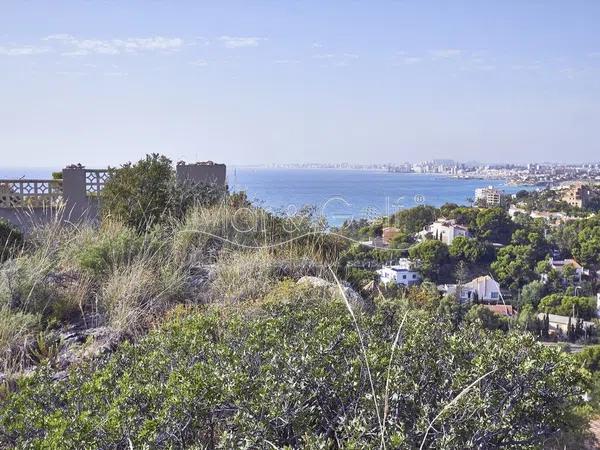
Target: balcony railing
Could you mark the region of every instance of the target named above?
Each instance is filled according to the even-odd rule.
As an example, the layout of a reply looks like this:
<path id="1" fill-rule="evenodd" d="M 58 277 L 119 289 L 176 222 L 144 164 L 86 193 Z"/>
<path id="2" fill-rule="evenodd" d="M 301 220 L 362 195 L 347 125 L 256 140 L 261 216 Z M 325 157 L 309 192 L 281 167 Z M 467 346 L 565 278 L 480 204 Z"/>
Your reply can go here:
<path id="1" fill-rule="evenodd" d="M 25 179 L 17 180 L 0 180 L 0 208 L 47 207 L 57 206 L 62 200 L 63 193 L 61 180 L 47 180 Z"/>

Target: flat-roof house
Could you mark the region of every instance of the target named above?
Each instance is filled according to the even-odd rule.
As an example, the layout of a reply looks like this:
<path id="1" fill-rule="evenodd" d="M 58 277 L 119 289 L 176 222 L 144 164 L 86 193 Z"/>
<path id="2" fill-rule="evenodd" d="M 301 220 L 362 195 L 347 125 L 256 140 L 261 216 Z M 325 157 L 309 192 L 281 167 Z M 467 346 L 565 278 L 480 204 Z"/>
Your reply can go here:
<path id="1" fill-rule="evenodd" d="M 548 314 L 549 330 L 550 334 L 567 334 L 568 330 L 569 324 L 574 326 L 577 322 L 579 318 L 552 314 Z M 588 330 L 594 326 L 594 323 L 589 321 L 583 321 L 582 325 L 584 330 Z M 545 321 L 546 313 L 538 313 L 538 319 Z"/>
<path id="2" fill-rule="evenodd" d="M 421 277 L 418 271 L 414 267 L 413 262 L 405 258 L 401 258 L 398 262 L 398 264 L 392 265 L 385 265 L 376 271 L 380 277 L 380 281 L 385 284 L 394 283 L 397 285 L 401 285 L 408 286 L 417 284 L 421 282 Z"/>
<path id="3" fill-rule="evenodd" d="M 420 232 L 418 234 L 421 239 L 424 239 L 427 235 L 431 235 L 434 239 L 439 240 L 448 245 L 451 245 L 455 237 L 470 237 L 470 233 L 467 227 L 457 224 L 455 220 L 441 218 L 426 227 Z"/>

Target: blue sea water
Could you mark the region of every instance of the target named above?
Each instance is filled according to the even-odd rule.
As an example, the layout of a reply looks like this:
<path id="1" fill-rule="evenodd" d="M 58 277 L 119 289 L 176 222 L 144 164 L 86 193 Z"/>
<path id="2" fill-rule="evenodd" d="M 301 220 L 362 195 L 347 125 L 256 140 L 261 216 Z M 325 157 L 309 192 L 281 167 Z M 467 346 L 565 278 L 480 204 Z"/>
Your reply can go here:
<path id="1" fill-rule="evenodd" d="M 316 207 L 317 213 L 325 217 L 330 225 L 336 226 L 351 218 L 372 218 L 391 213 L 399 209 L 412 207 L 422 204 L 437 206 L 450 202 L 467 205 L 474 196 L 474 189 L 491 185 L 512 193 L 523 188 L 518 186 L 508 186 L 501 180 L 458 179 L 434 174 L 417 174 L 391 173 L 383 171 L 324 169 L 298 169 L 230 167 L 228 171 L 228 182 L 231 189 L 237 191 L 246 191 L 252 201 L 276 212 L 287 214 L 293 214 L 301 208 L 308 205 Z M 0 179 L 13 178 L 50 178 L 52 169 L 37 168 L 31 169 L 24 168 L 12 169 L 0 168 Z"/>
<path id="2" fill-rule="evenodd" d="M 400 209 L 413 207 L 422 204 L 438 206 L 448 202 L 466 205 L 470 204 L 469 199 L 473 199 L 475 189 L 491 185 L 502 189 L 508 193 L 513 193 L 523 188 L 518 186 L 509 186 L 502 180 L 459 179 L 441 175 L 429 174 L 413 174 L 366 170 L 314 169 L 293 169 L 231 168 L 228 171 L 228 181 L 231 188 L 236 191 L 246 191 L 250 199 L 278 212 L 291 213 L 306 205 L 315 206 L 320 214 L 325 217 L 330 225 L 341 225 L 345 219 L 356 218 L 372 218 L 391 213 Z"/>

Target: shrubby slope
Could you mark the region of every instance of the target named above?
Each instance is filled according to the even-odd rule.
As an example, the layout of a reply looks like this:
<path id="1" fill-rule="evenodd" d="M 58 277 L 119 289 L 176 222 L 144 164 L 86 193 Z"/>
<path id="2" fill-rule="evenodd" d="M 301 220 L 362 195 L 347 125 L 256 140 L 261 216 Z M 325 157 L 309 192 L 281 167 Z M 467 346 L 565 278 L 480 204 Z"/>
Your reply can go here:
<path id="1" fill-rule="evenodd" d="M 106 360 L 74 369 L 66 379 L 53 383 L 51 372 L 41 371 L 23 382 L 19 393 L 9 397 L 0 410 L 0 440 L 5 446 L 73 448 L 171 448 L 175 447 L 222 448 L 310 447 L 372 448 L 384 443 L 387 448 L 486 448 L 535 448 L 570 425 L 576 406 L 580 404 L 585 371 L 575 368 L 569 356 L 536 343 L 532 335 L 491 333 L 475 325 L 454 326 L 451 315 L 411 307 L 408 302 L 379 301 L 372 312 L 356 310 L 357 329 L 343 300 L 313 288 L 285 281 L 269 293 L 264 301 L 244 306 L 210 307 L 200 310 L 178 309 L 167 323 L 134 345 L 126 344 Z M 362 337 L 366 353 L 360 350 Z"/>

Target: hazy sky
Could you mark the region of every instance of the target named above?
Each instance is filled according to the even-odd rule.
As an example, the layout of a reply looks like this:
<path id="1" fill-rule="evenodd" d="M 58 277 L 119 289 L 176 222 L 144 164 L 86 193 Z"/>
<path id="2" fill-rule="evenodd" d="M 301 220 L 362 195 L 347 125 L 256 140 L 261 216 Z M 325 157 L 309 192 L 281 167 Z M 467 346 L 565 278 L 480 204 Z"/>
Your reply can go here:
<path id="1" fill-rule="evenodd" d="M 176 160 L 212 160 L 233 164 L 281 162 L 396 162 L 434 158 L 476 159 L 483 161 L 600 161 L 600 1 L 475 0 L 471 1 L 292 1 L 18 1 L 0 0 L 0 166 L 61 166 L 75 161 L 98 167 L 136 159 L 150 152 L 162 152 Z"/>

